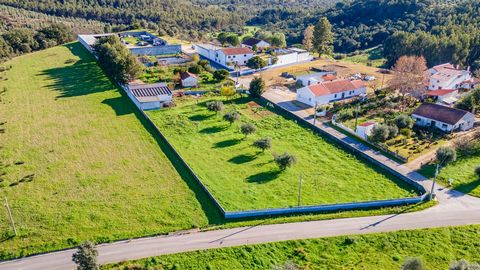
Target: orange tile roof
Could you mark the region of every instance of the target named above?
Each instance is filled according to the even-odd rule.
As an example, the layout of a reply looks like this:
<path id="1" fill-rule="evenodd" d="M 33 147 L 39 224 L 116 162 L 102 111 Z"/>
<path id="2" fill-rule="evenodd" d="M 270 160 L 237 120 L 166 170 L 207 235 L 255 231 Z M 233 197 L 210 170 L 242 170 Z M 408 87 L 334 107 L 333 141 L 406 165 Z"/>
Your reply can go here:
<path id="1" fill-rule="evenodd" d="M 333 74 L 327 74 L 323 76 L 322 77 L 324 81 L 332 81 L 337 79 L 337 77 Z"/>
<path id="2" fill-rule="evenodd" d="M 221 51 L 226 55 L 231 55 L 248 54 L 253 53 L 253 52 L 250 48 L 244 47 L 236 47 L 232 48 L 222 48 Z"/>
<path id="3" fill-rule="evenodd" d="M 361 80 L 336 80 L 332 81 L 325 81 L 315 85 L 307 86 L 310 90 L 315 96 L 319 96 L 338 93 L 358 89 L 366 86 L 365 82 Z"/>
<path id="4" fill-rule="evenodd" d="M 427 92 L 427 95 L 432 96 L 441 96 L 449 94 L 458 90 L 453 89 L 440 89 L 438 90 L 432 90 Z"/>

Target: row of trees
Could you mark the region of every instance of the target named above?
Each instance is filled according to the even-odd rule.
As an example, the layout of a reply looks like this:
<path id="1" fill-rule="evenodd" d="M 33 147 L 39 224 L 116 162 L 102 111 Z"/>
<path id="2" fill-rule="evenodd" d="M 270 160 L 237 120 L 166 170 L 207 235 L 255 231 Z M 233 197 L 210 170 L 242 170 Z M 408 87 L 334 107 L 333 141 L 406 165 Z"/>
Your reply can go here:
<path id="1" fill-rule="evenodd" d="M 34 30 L 26 28 L 18 28 L 12 29 L 3 34 L 0 35 L 0 60 L 4 60 L 14 56 L 59 45 L 73 40 L 73 35 L 71 29 L 67 26 L 63 24 L 58 24 L 54 23 L 46 27 Z"/>
<path id="2" fill-rule="evenodd" d="M 109 75 L 116 81 L 123 83 L 136 79 L 143 71 L 143 66 L 137 59 L 121 42 L 117 35 L 110 35 L 99 39 L 93 47 L 99 63 L 108 75 Z"/>

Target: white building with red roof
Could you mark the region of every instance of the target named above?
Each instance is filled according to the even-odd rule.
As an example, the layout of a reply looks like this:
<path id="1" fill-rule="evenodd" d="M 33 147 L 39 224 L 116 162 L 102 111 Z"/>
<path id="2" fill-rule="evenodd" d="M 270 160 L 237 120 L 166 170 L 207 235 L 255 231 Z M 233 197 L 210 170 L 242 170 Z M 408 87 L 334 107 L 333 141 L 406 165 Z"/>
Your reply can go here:
<path id="1" fill-rule="evenodd" d="M 373 129 L 377 124 L 376 122 L 370 121 L 368 122 L 362 123 L 358 125 L 357 125 L 355 133 L 361 138 L 368 140 L 368 138 L 371 134 Z"/>
<path id="2" fill-rule="evenodd" d="M 296 100 L 303 103 L 307 104 L 313 107 L 316 105 L 322 105 L 327 104 L 331 102 L 338 101 L 366 94 L 366 83 L 362 80 L 350 80 L 344 79 L 342 80 L 324 81 L 317 84 L 306 86 L 301 88 L 297 90 Z"/>
<path id="3" fill-rule="evenodd" d="M 451 105 L 455 103 L 458 100 L 459 96 L 458 90 L 454 89 L 441 89 L 437 90 L 432 90 L 427 92 L 426 95 L 433 98 L 437 103 L 442 103 L 447 105 Z"/>
<path id="4" fill-rule="evenodd" d="M 428 90 L 451 89 L 457 89 L 461 88 L 463 83 L 472 79 L 471 72 L 468 70 L 463 70 L 449 63 L 444 64 L 435 66 L 428 70 L 429 76 L 429 81 Z"/>
<path id="5" fill-rule="evenodd" d="M 228 47 L 230 48 L 219 47 L 209 44 L 196 44 L 195 47 L 196 52 L 204 58 L 214 62 L 219 65 L 227 69 L 232 70 L 234 69 L 235 65 L 243 66 L 246 65 L 248 60 L 254 56 L 254 52 L 250 48 L 246 47 Z"/>

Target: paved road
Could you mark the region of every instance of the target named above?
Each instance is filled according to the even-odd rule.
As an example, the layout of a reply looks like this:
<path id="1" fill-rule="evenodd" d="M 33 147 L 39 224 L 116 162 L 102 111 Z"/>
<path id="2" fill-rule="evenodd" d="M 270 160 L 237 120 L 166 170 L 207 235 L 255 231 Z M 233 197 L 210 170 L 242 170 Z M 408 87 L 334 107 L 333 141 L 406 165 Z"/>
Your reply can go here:
<path id="1" fill-rule="evenodd" d="M 480 224 L 480 199 L 451 190 L 439 187 L 436 194 L 440 204 L 424 211 L 402 214 L 342 219 L 267 225 L 262 225 L 204 232 L 195 232 L 190 234 L 144 238 L 128 241 L 122 241 L 98 246 L 100 263 L 109 263 L 142 258 L 159 255 L 214 248 L 281 241 L 286 240 L 314 238 L 331 236 L 374 233 L 410 229 L 429 228 L 458 225 Z M 71 261 L 72 250 L 66 250 L 0 263 L 0 270 L 45 270 L 73 269 L 74 265 Z M 392 163 L 391 166 L 396 166 L 405 173 L 413 174 L 425 187 L 429 187 L 432 183 L 405 166 Z M 284 100 L 284 105 L 291 104 Z M 376 153 L 372 151 L 372 155 Z M 387 158 L 386 162 L 390 162 Z"/>

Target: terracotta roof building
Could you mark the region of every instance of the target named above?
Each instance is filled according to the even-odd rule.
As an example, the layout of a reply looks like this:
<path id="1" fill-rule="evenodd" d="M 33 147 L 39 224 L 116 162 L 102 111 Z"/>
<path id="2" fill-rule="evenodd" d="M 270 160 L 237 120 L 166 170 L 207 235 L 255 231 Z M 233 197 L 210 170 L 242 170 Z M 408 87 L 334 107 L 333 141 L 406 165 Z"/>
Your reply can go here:
<path id="1" fill-rule="evenodd" d="M 301 102 L 313 106 L 325 104 L 332 102 L 363 95 L 367 94 L 366 93 L 366 85 L 364 81 L 360 80 L 345 80 L 324 81 L 317 84 L 303 87 L 297 90 L 296 99 Z"/>
<path id="2" fill-rule="evenodd" d="M 424 103 L 416 109 L 412 114 L 412 118 L 416 119 L 416 124 L 422 126 L 428 126 L 435 127 L 444 131 L 466 130 L 472 128 L 475 122 L 475 118 L 473 114 L 469 112 L 463 110 L 452 108 L 445 106 L 437 104 L 429 103 Z"/>

